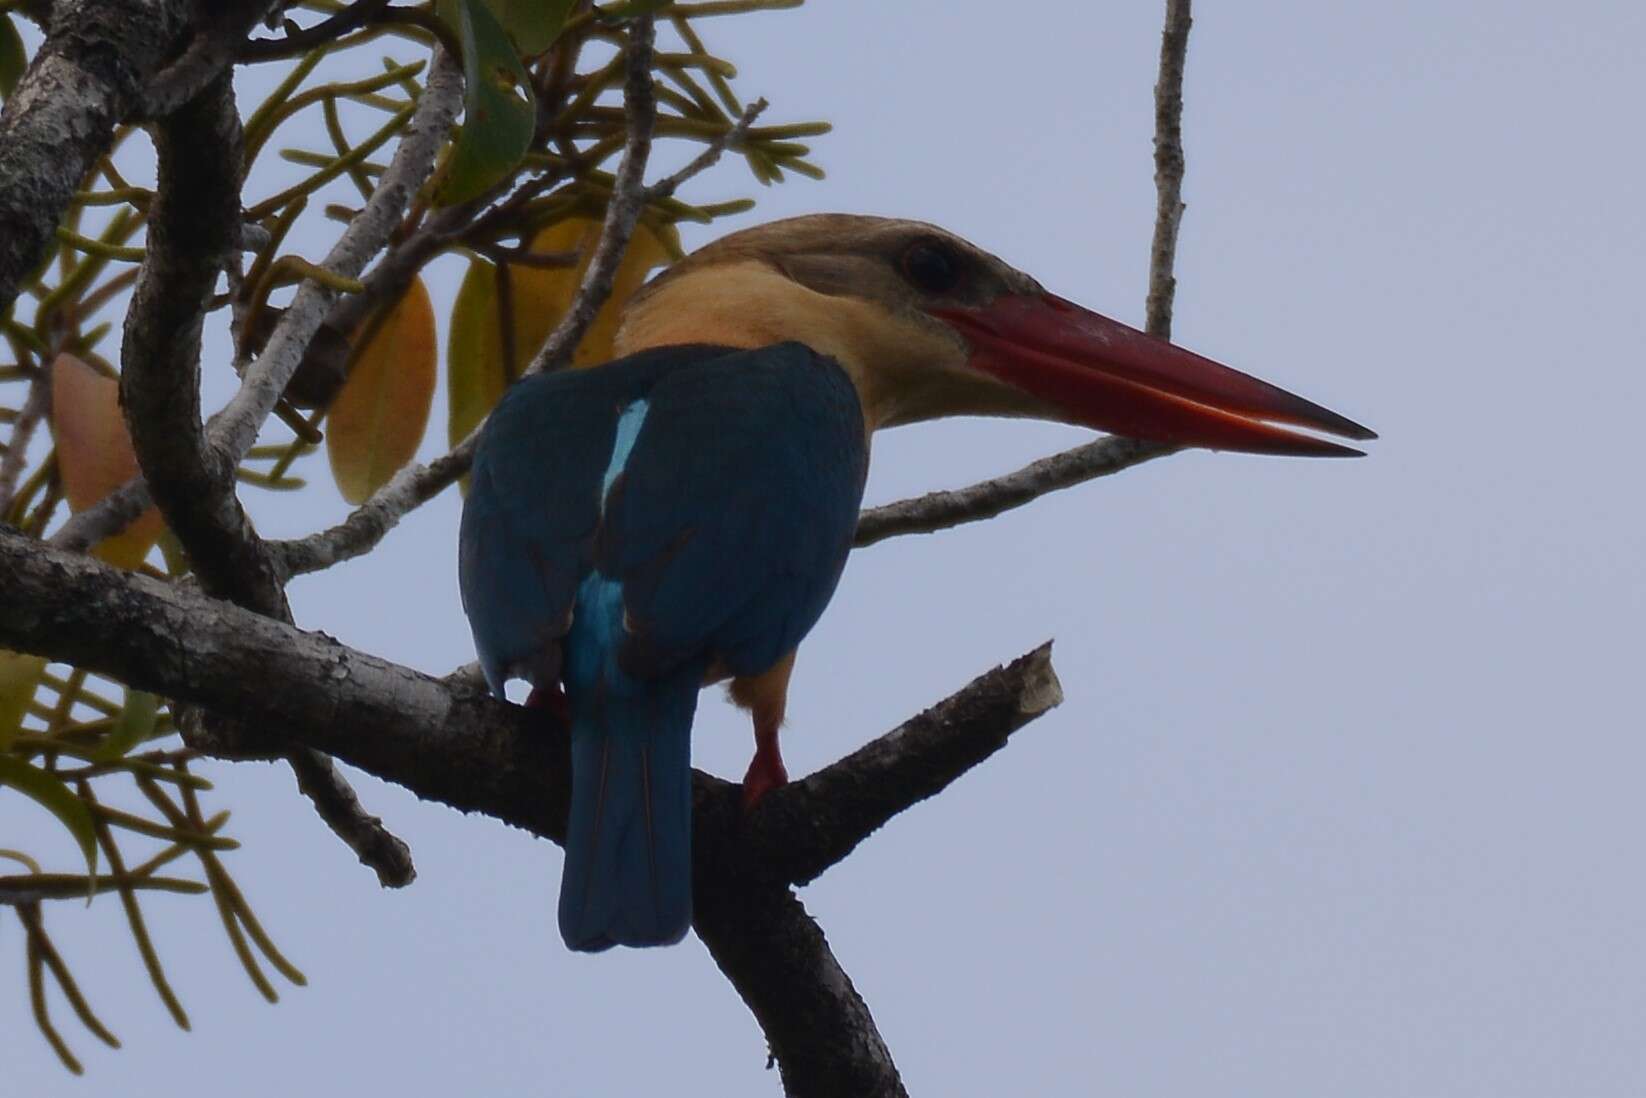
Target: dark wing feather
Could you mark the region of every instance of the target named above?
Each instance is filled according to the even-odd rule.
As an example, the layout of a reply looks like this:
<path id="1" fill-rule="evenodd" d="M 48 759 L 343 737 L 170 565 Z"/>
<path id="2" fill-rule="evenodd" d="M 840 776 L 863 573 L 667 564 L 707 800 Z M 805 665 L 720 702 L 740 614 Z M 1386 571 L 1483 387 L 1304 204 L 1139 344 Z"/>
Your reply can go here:
<path id="1" fill-rule="evenodd" d="M 459 578 L 463 603 L 488 682 L 500 697 L 504 679 L 523 670 L 554 676 L 558 669 L 558 643 L 568 630 L 576 588 L 591 567 L 591 549 L 600 519 L 602 477 L 610 457 L 619 409 L 646 392 L 667 370 L 714 353 L 711 348 L 669 348 L 634 356 L 597 370 L 538 375 L 521 381 L 508 390 L 490 416 L 476 454 L 462 519 L 459 547 Z"/>
<path id="2" fill-rule="evenodd" d="M 637 679 L 652 678 L 708 654 L 736 674 L 758 673 L 792 650 L 815 623 L 838 582 L 849 549 L 866 472 L 865 433 L 855 391 L 838 365 L 790 342 L 741 353 L 708 346 L 658 348 L 594 370 L 534 377 L 514 386 L 493 413 L 476 456 L 460 536 L 460 584 L 482 665 L 494 689 L 519 670 L 557 672 L 559 643 L 568 630 L 578 586 L 593 567 L 621 582 L 632 634 L 622 656 L 626 671 Z M 621 409 L 642 398 L 648 405 L 642 429 L 603 510 L 600 494 Z"/>
<path id="3" fill-rule="evenodd" d="M 620 482 L 610 497 L 595 562 L 602 572 L 622 580 L 632 636 L 622 658 L 630 673 L 641 678 L 662 674 L 679 663 L 708 653 L 734 674 L 758 674 L 793 649 L 816 622 L 838 583 L 851 543 L 867 467 L 865 432 L 856 394 L 841 368 L 799 344 L 786 343 L 722 357 L 662 376 L 649 394 L 649 412 Z"/>

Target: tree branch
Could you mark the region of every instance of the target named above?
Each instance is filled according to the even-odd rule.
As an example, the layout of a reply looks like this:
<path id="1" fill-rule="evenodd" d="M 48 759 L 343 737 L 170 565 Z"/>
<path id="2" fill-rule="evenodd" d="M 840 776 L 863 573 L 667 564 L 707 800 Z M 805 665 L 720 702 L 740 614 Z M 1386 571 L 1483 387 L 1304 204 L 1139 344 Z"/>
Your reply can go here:
<path id="1" fill-rule="evenodd" d="M 902 810 L 938 794 L 965 773 L 1005 746 L 1013 733 L 1061 703 L 1062 689 L 1051 663 L 1051 641 L 1015 660 L 985 673 L 957 692 L 844 758 L 763 798 L 748 821 L 729 821 L 748 832 L 734 848 L 745 861 L 737 876 L 768 878 L 784 884 L 806 885 L 849 855 L 868 836 Z"/>
<path id="2" fill-rule="evenodd" d="M 109 568 L 93 559 L 0 529 L 0 645 L 68 662 L 235 718 L 279 725 L 293 738 L 434 800 L 489 815 L 558 842 L 564 837 L 569 791 L 568 740 L 534 711 L 496 701 L 465 676 L 440 680 L 184 588 Z M 932 794 L 1000 747 L 1010 733 L 1056 703 L 1057 685 L 1044 648 L 978 679 L 931 710 L 818 774 L 768 794 L 753 814 L 742 813 L 737 785 L 701 773 L 695 774 L 694 877 L 700 898 L 693 924 L 766 1031 L 791 1094 L 903 1094 L 872 1018 L 819 932 L 787 890 L 789 881 L 814 877 L 897 812 Z"/>
<path id="3" fill-rule="evenodd" d="M 140 110 L 145 118 L 159 118 L 171 114 L 198 95 L 221 74 L 231 69 L 238 49 L 250 31 L 274 5 L 274 0 L 216 0 L 198 6 L 196 34 L 183 53 L 156 75 L 145 89 Z"/>
<path id="4" fill-rule="evenodd" d="M 154 126 L 158 180 L 150 217 L 147 248 L 125 321 L 120 389 L 127 426 L 152 497 L 188 553 L 192 567 L 207 593 L 273 616 L 290 616 L 282 586 L 261 538 L 256 534 L 235 493 L 234 462 L 210 445 L 201 419 L 200 358 L 202 325 L 220 273 L 239 242 L 241 133 L 230 80 L 225 76 Z"/>
<path id="5" fill-rule="evenodd" d="M 863 511 L 860 517 L 854 544 L 861 548 L 900 535 L 934 532 L 967 523 L 986 520 L 1022 506 L 1049 493 L 1123 470 L 1174 451 L 1169 445 L 1113 435 L 1036 461 L 1012 473 L 956 490 L 939 491 Z"/>
<path id="6" fill-rule="evenodd" d="M 4 514 L 12 502 L 22 473 L 26 466 L 27 452 L 34 434 L 45 414 L 49 403 L 49 388 L 43 370 L 30 378 L 28 392 L 8 439 L 4 455 L 0 457 L 0 515 Z"/>
<path id="7" fill-rule="evenodd" d="M 561 369 L 569 360 L 602 305 L 609 299 L 615 276 L 640 214 L 648 201 L 644 179 L 656 117 L 656 98 L 651 67 L 655 32 L 653 16 L 646 15 L 633 20 L 629 27 L 625 58 L 626 73 L 624 99 L 627 124 L 624 151 L 615 176 L 600 235 L 573 303 L 532 359 L 525 373 Z"/>
<path id="8" fill-rule="evenodd" d="M 366 206 L 358 213 L 320 265 L 333 274 L 353 279 L 382 247 L 399 224 L 412 197 L 432 172 L 435 156 L 444 141 L 461 100 L 462 82 L 459 67 L 442 52 L 438 52 L 421 99 L 393 157 Z M 222 460 L 236 466 L 251 446 L 295 370 L 339 291 L 305 280 L 233 399 L 210 420 L 207 435 L 210 446 L 222 454 Z M 147 485 L 138 477 L 96 505 L 73 516 L 50 540 L 54 545 L 81 549 L 126 527 L 149 503 Z"/>
<path id="9" fill-rule="evenodd" d="M 864 546 L 898 535 L 931 532 L 994 517 L 1047 494 L 1175 452 L 1178 447 L 1115 435 L 1042 459 L 1015 472 L 957 490 L 936 492 L 866 511 L 861 518 L 855 545 Z M 1191 0 L 1167 0 L 1159 70 L 1155 91 L 1155 174 L 1157 210 L 1151 249 L 1146 331 L 1162 339 L 1170 339 L 1176 282 L 1173 272 L 1178 233 L 1185 206 L 1180 198 L 1185 165 L 1181 131 L 1182 89 L 1191 19 Z"/>
<path id="10" fill-rule="evenodd" d="M 236 60 L 244 62 L 259 62 L 293 57 L 338 38 L 365 25 L 387 6 L 389 0 L 358 0 L 311 27 L 290 31 L 280 38 L 253 39 L 240 44 Z"/>
<path id="11" fill-rule="evenodd" d="M 292 621 L 281 574 L 236 496 L 234 464 L 208 442 L 200 416 L 200 342 L 202 325 L 220 272 L 240 241 L 241 130 L 230 78 L 226 75 L 159 121 L 155 127 L 158 179 L 146 253 L 127 315 L 122 350 L 121 401 L 134 446 L 151 493 L 188 556 L 205 592 L 283 621 Z M 326 756 L 302 746 L 286 752 L 302 790 L 322 817 L 386 886 L 404 886 L 416 876 L 407 846 L 362 809 L 356 795 Z M 253 728 L 232 726 L 212 728 L 210 738 L 233 755 L 268 737 Z M 184 731 L 199 728 L 198 720 L 182 720 Z"/>
<path id="12" fill-rule="evenodd" d="M 694 881 L 694 926 L 721 971 L 736 988 L 766 1036 L 788 1098 L 906 1098 L 907 1094 L 891 1055 L 865 1003 L 830 948 L 821 928 L 790 889 L 780 885 L 730 886 L 699 874 Z"/>
<path id="13" fill-rule="evenodd" d="M 479 435 L 478 427 L 452 451 L 429 464 L 405 467 L 339 524 L 303 538 L 272 543 L 287 576 L 320 571 L 370 551 L 409 513 L 433 498 L 467 473 Z M 762 99 L 748 105 L 739 120 L 686 166 L 642 190 L 639 200 L 624 200 L 632 215 L 623 216 L 631 237 L 635 219 L 648 202 L 672 195 L 684 182 L 712 166 L 727 150 L 737 148 L 767 104 Z M 575 331 L 576 339 L 561 333 L 566 321 L 552 333 L 541 356 L 560 364 L 571 353 L 598 309 L 610 295 L 612 275 L 597 270 L 592 260 L 567 316 L 587 314 Z M 597 254 L 598 258 L 612 224 L 610 206 Z M 427 247 L 433 248 L 440 233 L 432 233 Z M 352 300 L 340 303 L 338 308 L 353 304 Z M 398 261 L 396 270 L 411 260 Z"/>

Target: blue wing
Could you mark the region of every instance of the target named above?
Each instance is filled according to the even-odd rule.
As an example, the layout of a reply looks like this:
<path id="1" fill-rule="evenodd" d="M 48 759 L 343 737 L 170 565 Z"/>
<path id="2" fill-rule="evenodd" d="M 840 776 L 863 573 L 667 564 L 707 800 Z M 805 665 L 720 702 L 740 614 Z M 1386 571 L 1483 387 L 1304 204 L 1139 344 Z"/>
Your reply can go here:
<path id="1" fill-rule="evenodd" d="M 795 647 L 817 620 L 838 582 L 850 545 L 867 465 L 865 434 L 856 395 L 841 369 L 798 343 L 786 343 L 751 351 L 709 347 L 663 347 L 594 370 L 536 376 L 513 387 L 494 412 L 474 464 L 460 540 L 460 583 L 481 661 L 495 690 L 512 674 L 558 678 L 560 641 L 570 631 L 577 588 L 595 568 L 622 583 L 631 629 L 622 656 L 623 667 L 641 679 L 707 653 L 736 675 L 759 673 Z M 608 477 L 620 415 L 639 400 L 647 405 L 636 439 L 615 478 Z"/>

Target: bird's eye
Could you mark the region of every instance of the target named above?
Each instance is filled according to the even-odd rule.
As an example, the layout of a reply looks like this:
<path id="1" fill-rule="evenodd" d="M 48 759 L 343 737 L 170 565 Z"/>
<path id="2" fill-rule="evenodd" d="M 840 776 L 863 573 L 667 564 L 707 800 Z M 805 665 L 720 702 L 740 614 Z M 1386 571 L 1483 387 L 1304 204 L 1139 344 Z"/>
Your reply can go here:
<path id="1" fill-rule="evenodd" d="M 904 276 L 914 287 L 926 293 L 939 294 L 951 291 L 960 280 L 962 273 L 961 260 L 950 247 L 938 242 L 922 241 L 912 245 L 902 254 L 901 269 Z"/>

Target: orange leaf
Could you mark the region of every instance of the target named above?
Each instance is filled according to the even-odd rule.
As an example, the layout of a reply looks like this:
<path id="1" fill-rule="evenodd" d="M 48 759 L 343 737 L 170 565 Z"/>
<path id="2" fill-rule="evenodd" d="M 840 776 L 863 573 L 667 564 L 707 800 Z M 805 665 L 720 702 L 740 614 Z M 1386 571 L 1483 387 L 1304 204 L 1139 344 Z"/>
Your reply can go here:
<path id="1" fill-rule="evenodd" d="M 70 354 L 61 353 L 52 364 L 52 424 L 59 474 L 71 511 L 79 512 L 93 505 L 137 475 L 139 467 L 119 405 L 118 382 Z M 134 570 L 143 560 L 165 527 L 157 508 L 150 507 L 122 533 L 96 544 L 93 554 L 119 567 Z"/>
<path id="2" fill-rule="evenodd" d="M 425 284 L 418 278 L 384 319 L 356 359 L 349 376 L 328 412 L 327 449 L 334 478 L 344 499 L 353 504 L 362 503 L 414 457 L 427 426 L 436 375 L 436 331 L 431 302 Z"/>
<path id="3" fill-rule="evenodd" d="M 517 330 L 523 321 L 536 323 L 520 333 L 528 338 L 517 340 L 528 360 L 570 306 L 600 235 L 601 221 L 588 218 L 570 218 L 543 228 L 532 241 L 532 251 L 542 253 L 577 250 L 580 254 L 576 267 L 556 269 L 513 268 Z M 678 234 L 671 225 L 664 228 L 661 237 L 645 224 L 638 223 L 614 279 L 611 296 L 596 316 L 574 354 L 572 365 L 579 368 L 602 364 L 611 358 L 613 341 L 623 309 L 630 297 L 644 284 L 650 271 L 669 262 L 679 249 Z"/>

